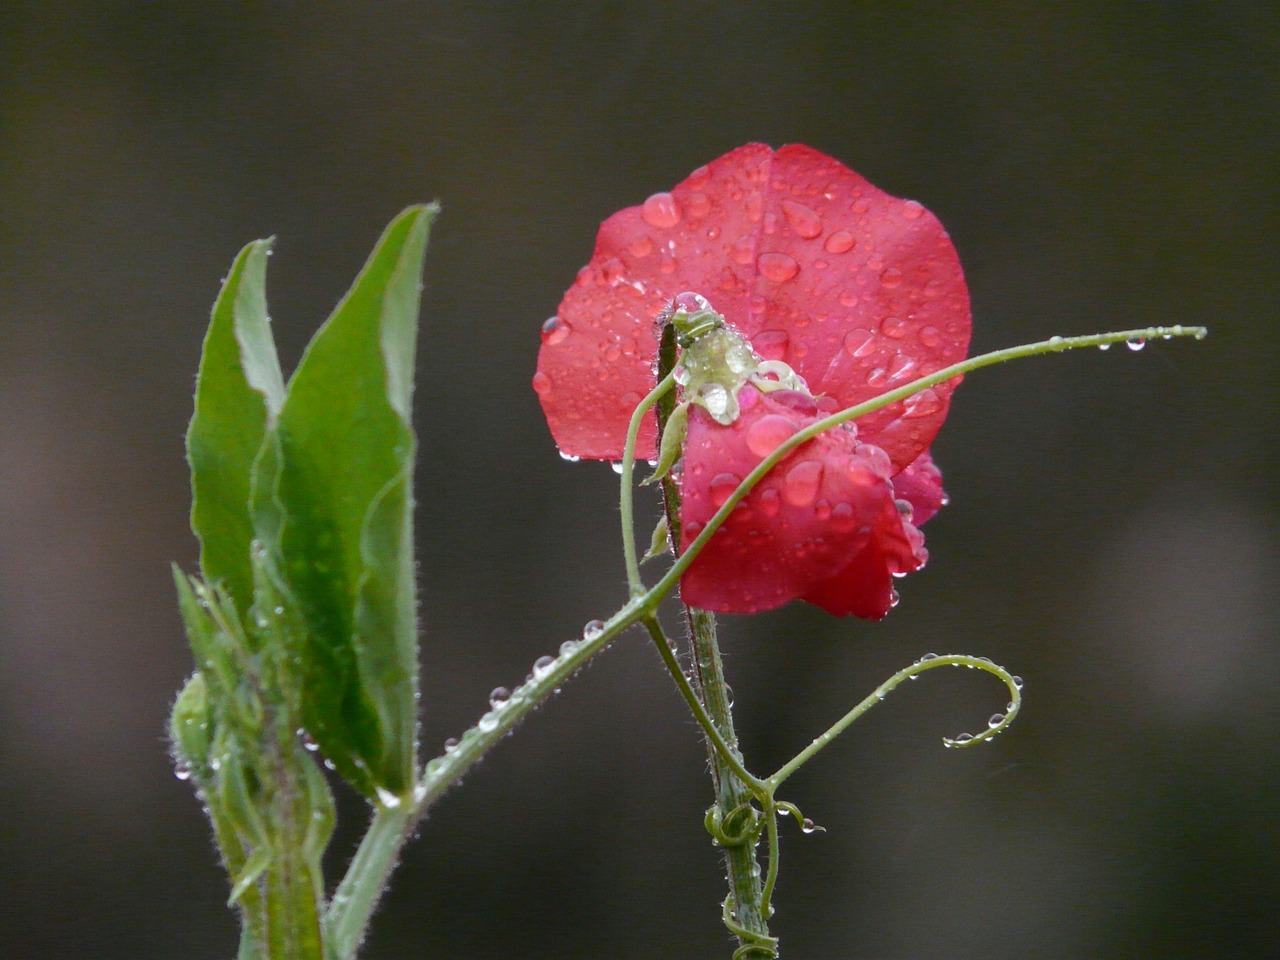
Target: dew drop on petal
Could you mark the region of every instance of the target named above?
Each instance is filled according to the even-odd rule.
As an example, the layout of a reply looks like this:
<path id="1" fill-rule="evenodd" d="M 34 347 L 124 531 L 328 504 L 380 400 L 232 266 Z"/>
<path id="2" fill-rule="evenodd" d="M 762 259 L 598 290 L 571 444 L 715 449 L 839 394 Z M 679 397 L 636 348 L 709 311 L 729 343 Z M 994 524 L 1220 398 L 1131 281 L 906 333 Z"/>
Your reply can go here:
<path id="1" fill-rule="evenodd" d="M 562 343 L 570 334 L 571 330 L 569 324 L 555 315 L 544 322 L 541 329 L 541 339 L 543 343 L 552 346 Z"/>
<path id="2" fill-rule="evenodd" d="M 711 203 L 706 194 L 699 192 L 695 192 L 688 197 L 686 206 L 688 214 L 694 218 L 700 218 L 706 215 L 711 209 Z"/>
<path id="3" fill-rule="evenodd" d="M 915 220 L 919 218 L 925 210 L 919 202 L 912 200 L 906 200 L 901 211 L 903 217 L 908 220 Z"/>
<path id="4" fill-rule="evenodd" d="M 880 326 L 881 332 L 886 336 L 895 339 L 902 339 L 907 331 L 907 322 L 902 318 L 895 316 L 890 316 L 882 320 Z"/>
<path id="5" fill-rule="evenodd" d="M 783 200 L 781 204 L 785 216 L 793 231 L 800 237 L 806 239 L 811 239 L 818 236 L 822 231 L 822 224 L 820 216 L 812 209 L 802 204 L 789 200 Z"/>
<path id="6" fill-rule="evenodd" d="M 836 504 L 831 508 L 830 521 L 833 530 L 842 533 L 851 532 L 856 525 L 857 519 L 853 507 L 848 502 L 841 502 Z"/>
<path id="7" fill-rule="evenodd" d="M 844 348 L 851 356 L 859 358 L 866 356 L 875 351 L 876 347 L 874 334 L 870 331 L 863 329 L 854 329 L 844 336 L 843 344 Z"/>
<path id="8" fill-rule="evenodd" d="M 778 330 L 766 330 L 756 335 L 752 340 L 753 348 L 766 360 L 780 361 L 785 358 L 789 340 L 789 335 L 786 331 Z"/>
<path id="9" fill-rule="evenodd" d="M 550 379 L 546 373 L 539 371 L 534 374 L 532 381 L 532 385 L 535 392 L 544 397 L 550 394 L 551 390 L 551 386 Z"/>
<path id="10" fill-rule="evenodd" d="M 797 464 L 787 473 L 782 486 L 783 496 L 787 503 L 796 507 L 808 506 L 814 502 L 822 479 L 823 471 L 823 464 L 815 460 L 808 460 Z"/>
<path id="11" fill-rule="evenodd" d="M 902 278 L 902 273 L 900 269 L 893 267 L 888 267 L 881 272 L 880 279 L 882 286 L 889 288 L 895 288 L 900 285 Z"/>
<path id="12" fill-rule="evenodd" d="M 751 235 L 742 235 L 731 243 L 729 252 L 731 258 L 737 263 L 743 265 L 750 263 L 754 255 L 755 242 Z"/>
<path id="13" fill-rule="evenodd" d="M 652 252 L 653 244 L 649 236 L 645 235 L 640 235 L 631 241 L 628 247 L 629 252 L 636 257 L 646 257 Z"/>
<path id="14" fill-rule="evenodd" d="M 824 247 L 827 252 L 834 254 L 840 254 L 848 251 L 856 245 L 856 241 L 853 235 L 849 232 L 845 230 L 841 230 L 831 233 L 825 242 Z"/>
<path id="15" fill-rule="evenodd" d="M 654 194 L 644 201 L 641 212 L 644 220 L 651 225 L 658 228 L 669 228 L 675 226 L 681 219 L 682 214 L 678 203 L 670 193 L 660 192 Z"/>
<path id="16" fill-rule="evenodd" d="M 774 517 L 778 515 L 780 508 L 780 498 L 778 490 L 774 488 L 768 488 L 760 492 L 757 501 L 757 506 L 761 514 L 766 517 Z"/>
<path id="17" fill-rule="evenodd" d="M 936 326 L 926 325 L 919 330 L 918 337 L 919 341 L 923 346 L 931 348 L 937 347 L 941 342 L 941 333 Z"/>
<path id="18" fill-rule="evenodd" d="M 795 277 L 799 271 L 799 265 L 795 259 L 788 254 L 775 252 L 768 252 L 760 255 L 758 259 L 758 266 L 762 275 L 774 282 L 785 282 Z"/>
<path id="19" fill-rule="evenodd" d="M 799 425 L 791 419 L 781 414 L 769 414 L 752 423 L 746 433 L 746 444 L 751 453 L 762 459 L 798 431 Z"/>
<path id="20" fill-rule="evenodd" d="M 902 415 L 904 419 L 920 418 L 933 415 L 942 409 L 943 402 L 936 392 L 932 388 L 921 391 L 905 401 L 905 408 Z"/>
<path id="21" fill-rule="evenodd" d="M 832 515 L 833 509 L 829 501 L 822 499 L 818 499 L 814 506 L 816 520 L 824 522 L 830 519 Z"/>
<path id="22" fill-rule="evenodd" d="M 890 363 L 888 370 L 889 379 L 894 380 L 906 379 L 914 370 L 916 366 L 915 359 L 905 354 L 898 353 Z"/>
<path id="23" fill-rule="evenodd" d="M 881 367 L 877 367 L 870 371 L 867 376 L 867 383 L 871 386 L 879 386 L 884 384 L 887 379 L 887 371 Z"/>
<path id="24" fill-rule="evenodd" d="M 717 509 L 724 504 L 740 483 L 741 479 L 735 474 L 726 472 L 713 477 L 709 485 L 709 495 L 712 505 Z"/>
<path id="25" fill-rule="evenodd" d="M 575 463 L 580 461 L 580 456 L 565 452 L 562 449 L 559 453 L 562 460 L 571 463 Z"/>

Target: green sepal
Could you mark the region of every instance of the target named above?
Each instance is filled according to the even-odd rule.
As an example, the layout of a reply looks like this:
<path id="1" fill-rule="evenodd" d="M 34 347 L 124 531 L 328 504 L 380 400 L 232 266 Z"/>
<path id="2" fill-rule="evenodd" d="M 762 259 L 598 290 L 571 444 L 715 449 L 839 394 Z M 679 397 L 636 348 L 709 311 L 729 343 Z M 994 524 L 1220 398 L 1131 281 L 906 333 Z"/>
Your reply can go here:
<path id="1" fill-rule="evenodd" d="M 659 481 L 666 476 L 681 454 L 686 434 L 689 409 L 689 402 L 685 401 L 676 405 L 668 418 L 662 433 L 658 459 L 652 474 L 643 480 L 641 485 L 648 485 Z"/>
<path id="2" fill-rule="evenodd" d="M 250 505 L 258 539 L 298 625 L 287 633 L 290 669 L 304 727 L 344 779 L 372 799 L 381 791 L 400 796 L 412 788 L 416 764 L 417 627 L 412 544 L 412 483 L 415 440 L 410 423 L 413 368 L 423 259 L 435 205 L 412 207 L 392 221 L 347 296 L 314 337 L 289 385 L 279 415 L 267 432 L 254 466 Z"/>
<path id="3" fill-rule="evenodd" d="M 642 563 L 671 551 L 668 517 L 664 512 L 660 517 L 653 531 L 649 548 L 642 558 Z"/>
<path id="4" fill-rule="evenodd" d="M 195 411 L 186 439 L 193 488 L 192 527 L 201 543 L 201 567 L 206 581 L 223 583 L 243 615 L 253 598 L 248 546 L 254 535 L 249 509 L 251 469 L 265 432 L 284 400 L 284 384 L 269 324 L 265 291 L 266 264 L 272 241 L 262 240 L 248 244 L 235 259 L 213 308 L 203 347 L 196 388 Z"/>
<path id="5" fill-rule="evenodd" d="M 215 725 L 209 702 L 208 691 L 204 676 L 198 670 L 187 681 L 174 704 L 170 719 L 170 739 L 179 771 L 195 777 L 199 783 L 207 780 L 211 773 L 208 764 L 214 737 Z"/>

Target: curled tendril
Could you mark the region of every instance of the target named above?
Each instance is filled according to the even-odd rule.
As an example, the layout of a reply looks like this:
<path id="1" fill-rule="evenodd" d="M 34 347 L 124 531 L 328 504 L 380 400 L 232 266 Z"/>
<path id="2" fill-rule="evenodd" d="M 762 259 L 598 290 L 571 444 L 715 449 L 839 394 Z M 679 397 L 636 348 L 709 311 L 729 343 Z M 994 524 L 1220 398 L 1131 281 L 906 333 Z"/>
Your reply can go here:
<path id="1" fill-rule="evenodd" d="M 927 654 L 914 663 L 893 675 L 769 778 L 766 782 L 774 789 L 807 762 L 855 721 L 902 683 L 932 669 L 945 666 L 965 667 L 984 671 L 1003 681 L 1010 692 L 1010 699 L 1004 711 L 992 716 L 985 729 L 978 734 L 961 734 L 954 738 L 943 738 L 946 747 L 967 747 L 990 739 L 1010 725 L 1022 707 L 1021 679 L 987 658 L 955 654 L 942 655 Z"/>
<path id="2" fill-rule="evenodd" d="M 722 920 L 727 929 L 742 942 L 732 955 L 731 960 L 775 960 L 779 955 L 778 938 L 749 930 L 734 919 L 730 903 L 732 898 L 726 898 L 722 904 Z"/>
<path id="3" fill-rule="evenodd" d="M 717 846 L 725 848 L 754 844 L 758 839 L 764 824 L 764 819 L 759 810 L 750 802 L 746 802 L 734 808 L 727 814 L 722 814 L 718 806 L 714 805 L 708 808 L 704 820 L 705 827 Z"/>

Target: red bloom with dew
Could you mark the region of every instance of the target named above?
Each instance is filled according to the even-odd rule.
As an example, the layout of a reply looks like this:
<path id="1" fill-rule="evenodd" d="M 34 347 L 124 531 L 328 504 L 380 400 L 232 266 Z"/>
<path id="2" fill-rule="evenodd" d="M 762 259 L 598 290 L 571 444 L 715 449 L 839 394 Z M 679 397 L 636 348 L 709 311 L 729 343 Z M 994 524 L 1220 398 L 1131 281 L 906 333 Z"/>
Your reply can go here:
<path id="1" fill-rule="evenodd" d="M 682 468 L 681 544 L 689 542 L 751 469 L 788 436 L 823 416 L 869 399 L 963 359 L 971 332 L 968 296 L 957 254 L 940 222 L 917 202 L 890 197 L 832 158 L 801 144 L 779 148 L 750 143 L 697 170 L 676 187 L 613 215 L 601 225 L 594 254 L 544 328 L 534 384 L 559 450 L 566 456 L 616 460 L 622 456 L 629 416 L 655 382 L 656 317 L 684 291 L 699 293 L 750 345 L 757 361 L 789 364 L 807 391 L 756 380 L 737 391 L 738 415 L 727 424 L 700 405 L 691 405 Z M 751 613 L 801 598 L 835 613 L 881 618 L 895 602 L 892 577 L 920 568 L 927 556 L 918 527 L 943 504 L 941 477 L 927 450 L 947 414 L 953 380 L 810 440 L 791 453 L 746 497 L 686 571 L 680 587 L 686 604 L 720 612 Z M 641 432 L 635 456 L 654 458 L 656 426 L 650 421 Z"/>

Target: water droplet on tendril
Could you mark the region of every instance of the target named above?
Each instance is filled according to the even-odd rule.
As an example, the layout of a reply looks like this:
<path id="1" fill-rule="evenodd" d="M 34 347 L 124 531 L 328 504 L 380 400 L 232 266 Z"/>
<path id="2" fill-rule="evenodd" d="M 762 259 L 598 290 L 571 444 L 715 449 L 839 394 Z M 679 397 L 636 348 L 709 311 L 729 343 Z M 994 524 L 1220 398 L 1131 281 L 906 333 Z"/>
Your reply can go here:
<path id="1" fill-rule="evenodd" d="M 1004 722 L 1005 718 L 1005 715 L 1001 713 L 995 713 L 988 719 L 988 727 L 994 729 Z"/>
<path id="2" fill-rule="evenodd" d="M 585 624 L 583 628 L 583 639 L 589 641 L 596 639 L 604 632 L 604 622 L 598 619 L 593 619 Z"/>
<path id="3" fill-rule="evenodd" d="M 620 476 L 623 472 L 623 461 L 619 460 L 617 461 L 610 461 L 610 467 L 614 473 Z"/>
<path id="4" fill-rule="evenodd" d="M 378 799 L 383 808 L 394 809 L 399 807 L 401 802 L 401 798 L 379 786 L 374 788 Z"/>
<path id="5" fill-rule="evenodd" d="M 499 709 L 505 706 L 510 699 L 510 692 L 507 688 L 499 686 L 494 688 L 489 695 L 488 701 L 492 709 Z"/>
<path id="6" fill-rule="evenodd" d="M 1145 347 L 1146 343 L 1145 339 L 1138 337 L 1127 340 L 1126 343 L 1127 347 L 1132 351 L 1136 352 L 1141 350 Z"/>
<path id="7" fill-rule="evenodd" d="M 579 462 L 581 458 L 577 455 L 571 454 L 561 450 L 559 454 L 562 460 L 571 463 Z"/>
<path id="8" fill-rule="evenodd" d="M 458 739 L 451 737 L 444 742 L 444 751 L 447 755 L 453 752 L 457 749 L 459 743 Z"/>
<path id="9" fill-rule="evenodd" d="M 555 661 L 554 658 L 548 655 L 544 655 L 535 660 L 532 670 L 534 679 L 539 680 L 544 679 L 550 672 Z"/>

